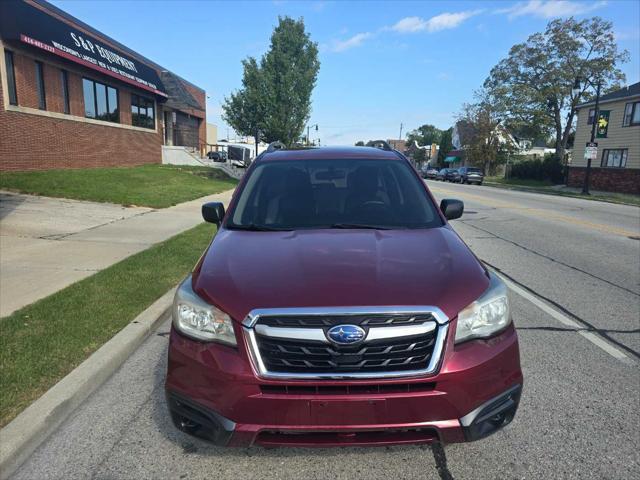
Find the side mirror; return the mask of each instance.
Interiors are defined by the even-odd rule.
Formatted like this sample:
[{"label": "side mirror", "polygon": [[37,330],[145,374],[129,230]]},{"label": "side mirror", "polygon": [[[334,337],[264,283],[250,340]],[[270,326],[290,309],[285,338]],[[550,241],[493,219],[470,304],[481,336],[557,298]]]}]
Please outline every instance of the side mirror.
[{"label": "side mirror", "polygon": [[451,220],[459,218],[462,216],[464,209],[464,205],[462,201],[454,199],[443,199],[440,204],[440,208],[444,215],[448,220]]},{"label": "side mirror", "polygon": [[206,222],[213,223],[219,226],[223,219],[225,214],[225,210],[223,204],[220,202],[209,202],[202,205],[202,217]]}]

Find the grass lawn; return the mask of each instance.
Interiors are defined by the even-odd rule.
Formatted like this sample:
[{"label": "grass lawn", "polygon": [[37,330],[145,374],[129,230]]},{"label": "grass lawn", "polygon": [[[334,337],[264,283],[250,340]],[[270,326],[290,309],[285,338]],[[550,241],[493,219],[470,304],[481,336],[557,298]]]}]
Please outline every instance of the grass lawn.
[{"label": "grass lawn", "polygon": [[488,182],[497,183],[505,185],[523,186],[530,187],[548,187],[553,186],[553,183],[547,180],[540,180],[524,179],[514,178],[506,179],[502,177],[487,177],[486,180]]},{"label": "grass lawn", "polygon": [[0,330],[2,337],[0,344],[0,426],[4,426],[12,419],[129,323],[139,314],[186,276],[213,237],[216,227],[204,223],[137,254],[26,307],[0,319]]},{"label": "grass lawn", "polygon": [[578,190],[564,190],[553,188],[553,183],[546,181],[519,179],[515,178],[509,179],[505,179],[501,177],[487,177],[485,180],[485,185],[494,187],[519,189],[539,193],[602,201],[613,203],[626,204],[640,206],[640,196],[638,195],[610,192],[593,192],[588,196],[582,195]]},{"label": "grass lawn", "polygon": [[0,176],[0,189],[45,196],[114,203],[128,206],[132,205],[163,208],[204,196],[232,189],[238,182],[219,169],[201,166],[146,165],[134,167],[53,170],[26,172],[3,172]]}]

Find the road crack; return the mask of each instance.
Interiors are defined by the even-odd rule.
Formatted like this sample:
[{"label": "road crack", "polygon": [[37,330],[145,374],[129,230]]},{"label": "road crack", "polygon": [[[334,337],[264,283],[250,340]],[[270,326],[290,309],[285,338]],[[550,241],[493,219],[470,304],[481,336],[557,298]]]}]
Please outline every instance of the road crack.
[{"label": "road crack", "polygon": [[495,238],[511,244],[530,253],[546,259],[552,262],[560,265],[588,276],[602,282],[631,294],[640,298],[640,294],[624,286],[620,285],[587,271],[561,261],[548,255],[539,252],[516,242],[503,237],[483,228],[466,221],[460,221],[470,227],[490,235]]}]

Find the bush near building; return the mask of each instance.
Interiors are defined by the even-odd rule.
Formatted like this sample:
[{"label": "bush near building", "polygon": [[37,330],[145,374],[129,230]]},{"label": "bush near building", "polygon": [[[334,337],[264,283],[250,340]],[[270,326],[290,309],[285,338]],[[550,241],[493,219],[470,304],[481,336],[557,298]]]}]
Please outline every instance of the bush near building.
[{"label": "bush near building", "polygon": [[557,157],[553,154],[548,154],[542,159],[535,159],[527,160],[513,164],[511,168],[509,176],[512,178],[517,178],[527,180],[550,181],[554,183],[563,183],[564,179],[564,169]]}]

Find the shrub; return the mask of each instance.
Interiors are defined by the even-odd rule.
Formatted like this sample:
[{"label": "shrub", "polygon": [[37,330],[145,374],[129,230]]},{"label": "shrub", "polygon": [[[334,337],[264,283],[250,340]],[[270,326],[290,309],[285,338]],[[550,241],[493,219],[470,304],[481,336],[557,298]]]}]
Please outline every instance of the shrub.
[{"label": "shrub", "polygon": [[555,183],[562,183],[564,176],[563,167],[557,157],[553,154],[546,154],[543,160],[539,159],[526,160],[512,165],[510,176],[516,178],[538,180],[542,181],[549,180]]}]

